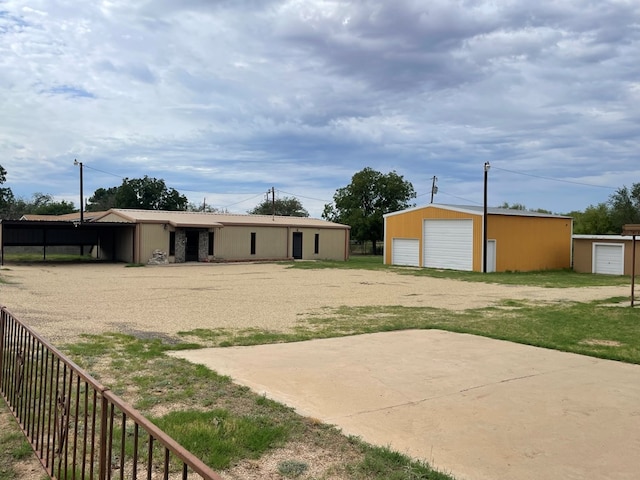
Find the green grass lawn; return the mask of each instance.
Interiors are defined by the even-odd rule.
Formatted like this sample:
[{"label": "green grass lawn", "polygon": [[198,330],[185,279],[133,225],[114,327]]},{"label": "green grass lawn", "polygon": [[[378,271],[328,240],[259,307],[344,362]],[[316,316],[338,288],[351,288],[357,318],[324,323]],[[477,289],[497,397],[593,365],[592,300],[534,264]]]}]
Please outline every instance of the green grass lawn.
[{"label": "green grass lawn", "polygon": [[328,268],[347,269],[383,270],[405,275],[426,276],[437,278],[446,278],[464,281],[521,285],[561,288],[587,286],[613,286],[630,284],[630,277],[625,276],[600,275],[577,273],[571,270],[561,270],[526,272],[500,272],[486,273],[411,267],[403,267],[384,265],[382,256],[353,256],[347,261],[328,261],[296,262],[291,264],[291,268],[300,269],[324,269]]},{"label": "green grass lawn", "polygon": [[624,299],[615,298],[607,300],[584,303],[573,302],[542,304],[505,300],[501,305],[459,312],[428,307],[385,306],[381,307],[345,307],[327,308],[321,313],[301,323],[293,333],[273,332],[251,329],[242,331],[214,330],[201,329],[179,333],[186,339],[197,340],[211,346],[252,345],[296,341],[408,329],[439,329],[462,333],[467,333],[519,343],[632,363],[640,364],[640,308],[631,308],[620,303]]}]

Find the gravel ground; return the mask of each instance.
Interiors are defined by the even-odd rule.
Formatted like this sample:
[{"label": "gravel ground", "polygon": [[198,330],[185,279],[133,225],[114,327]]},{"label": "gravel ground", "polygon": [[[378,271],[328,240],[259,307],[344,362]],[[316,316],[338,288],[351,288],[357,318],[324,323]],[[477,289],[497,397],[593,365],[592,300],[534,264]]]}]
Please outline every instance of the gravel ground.
[{"label": "gravel ground", "polygon": [[[593,299],[628,295],[628,286],[557,289],[496,285],[400,275],[391,272],[354,270],[294,270],[280,264],[189,264],[127,268],[123,265],[100,264],[58,265],[10,265],[0,271],[0,277],[10,283],[0,284],[0,303],[54,344],[60,345],[72,342],[82,333],[122,332],[140,336],[175,337],[178,331],[206,328],[289,330],[311,314],[321,312],[324,307],[382,305],[427,306],[457,310],[488,306],[504,299],[520,299],[550,302],[567,300],[586,301]],[[344,452],[319,451],[302,444],[293,444],[274,451],[257,461],[243,461],[225,473],[224,478],[250,480],[281,478],[276,472],[279,461],[294,458],[305,461],[315,469],[309,475],[319,476],[334,463],[344,461]],[[20,478],[35,480],[42,478],[42,469],[34,457],[14,465]],[[0,432],[12,418],[7,412],[0,411]]]},{"label": "gravel ground", "polygon": [[539,301],[587,300],[628,295],[627,286],[554,289],[465,282],[397,274],[390,272],[341,269],[304,270],[290,269],[284,264],[187,264],[128,268],[121,264],[33,265],[11,265],[0,272],[8,284],[0,284],[0,303],[54,344],[71,342],[83,333],[117,332],[174,337],[178,332],[198,328],[219,328],[236,329],[255,328],[276,331],[288,331],[311,314],[320,312],[324,307],[382,305],[427,306],[457,310],[488,306],[504,299],[525,299]]}]

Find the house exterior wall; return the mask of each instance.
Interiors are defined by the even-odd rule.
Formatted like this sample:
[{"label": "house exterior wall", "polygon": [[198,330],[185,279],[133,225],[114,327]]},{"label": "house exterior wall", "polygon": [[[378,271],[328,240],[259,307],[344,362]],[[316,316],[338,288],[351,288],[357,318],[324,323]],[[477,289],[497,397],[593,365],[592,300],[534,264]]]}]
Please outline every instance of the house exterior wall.
[{"label": "house exterior wall", "polygon": [[572,229],[572,222],[570,218],[552,217],[534,217],[511,215],[493,215],[489,214],[487,222],[487,239],[496,239],[496,271],[529,271],[571,268]]},{"label": "house exterior wall", "polygon": [[[287,245],[286,228],[254,226],[227,226],[216,230],[215,235],[215,244],[214,257],[218,260],[272,259],[277,258],[287,258]],[[256,233],[255,254],[251,255],[251,233]]]},{"label": "house exterior wall", "polygon": [[169,229],[164,229],[164,224],[158,223],[143,223],[138,225],[139,230],[138,245],[137,251],[138,251],[139,258],[138,262],[145,263],[151,259],[155,250],[159,250],[168,254],[169,250]]},{"label": "house exterior wall", "polygon": [[[288,236],[289,238],[289,256],[292,257],[293,253],[292,237],[294,232],[301,232],[303,236],[303,259],[324,260],[348,260],[349,230],[343,229],[294,228],[289,228]],[[315,253],[315,234],[319,235],[318,240],[318,254]]]},{"label": "house exterior wall", "polygon": [[[573,237],[573,270],[580,273],[593,273],[593,243],[601,244],[605,243],[618,244],[624,244],[624,275],[631,275],[632,271],[633,247],[632,237],[624,237],[617,235],[606,236],[604,235],[592,236],[585,236],[581,239],[578,235]],[[635,269],[636,275],[640,275],[640,238],[636,236],[636,262]]]},{"label": "house exterior wall", "polygon": [[392,242],[394,238],[411,239],[419,239],[420,266],[424,266],[424,261],[422,253],[424,251],[423,238],[423,227],[425,219],[471,219],[473,222],[473,271],[480,271],[482,268],[482,217],[470,213],[454,211],[433,207],[427,207],[413,210],[401,214],[385,217],[384,264],[391,264],[392,248]]},{"label": "house exterior wall", "polygon": [[[215,230],[215,237],[214,260],[284,259],[292,258],[293,239],[293,232],[301,232],[303,243],[303,259],[314,259],[347,260],[349,229],[333,229],[290,227],[238,226],[226,226]],[[256,253],[251,255],[251,233],[256,233]],[[319,234],[319,253],[315,254],[315,234]]]}]

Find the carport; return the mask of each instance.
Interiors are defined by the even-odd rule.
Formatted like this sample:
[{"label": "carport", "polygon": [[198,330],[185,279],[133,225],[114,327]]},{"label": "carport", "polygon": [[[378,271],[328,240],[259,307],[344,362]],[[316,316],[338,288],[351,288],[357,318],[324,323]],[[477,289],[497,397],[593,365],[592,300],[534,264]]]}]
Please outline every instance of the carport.
[{"label": "carport", "polygon": [[96,258],[109,261],[119,261],[130,262],[134,257],[134,239],[135,225],[116,222],[102,222],[98,223],[73,221],[11,220],[1,220],[0,225],[0,265],[4,265],[5,255],[5,247],[42,247],[43,260],[46,260],[47,247],[76,246],[82,249],[87,246],[93,249]]}]

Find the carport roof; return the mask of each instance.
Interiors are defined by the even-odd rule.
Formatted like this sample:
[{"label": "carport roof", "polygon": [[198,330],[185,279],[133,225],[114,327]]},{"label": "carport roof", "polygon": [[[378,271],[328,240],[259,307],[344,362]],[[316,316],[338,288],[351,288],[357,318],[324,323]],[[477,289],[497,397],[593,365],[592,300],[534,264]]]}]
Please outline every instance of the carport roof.
[{"label": "carport roof", "polygon": [[327,228],[340,229],[349,229],[349,226],[317,219],[305,217],[236,214],[226,214],[202,212],[170,211],[124,209],[112,209],[93,220],[99,222],[108,217],[108,221],[114,221],[112,214],[121,218],[123,222],[138,223],[167,223],[175,227],[213,227],[236,226],[265,226]]}]

